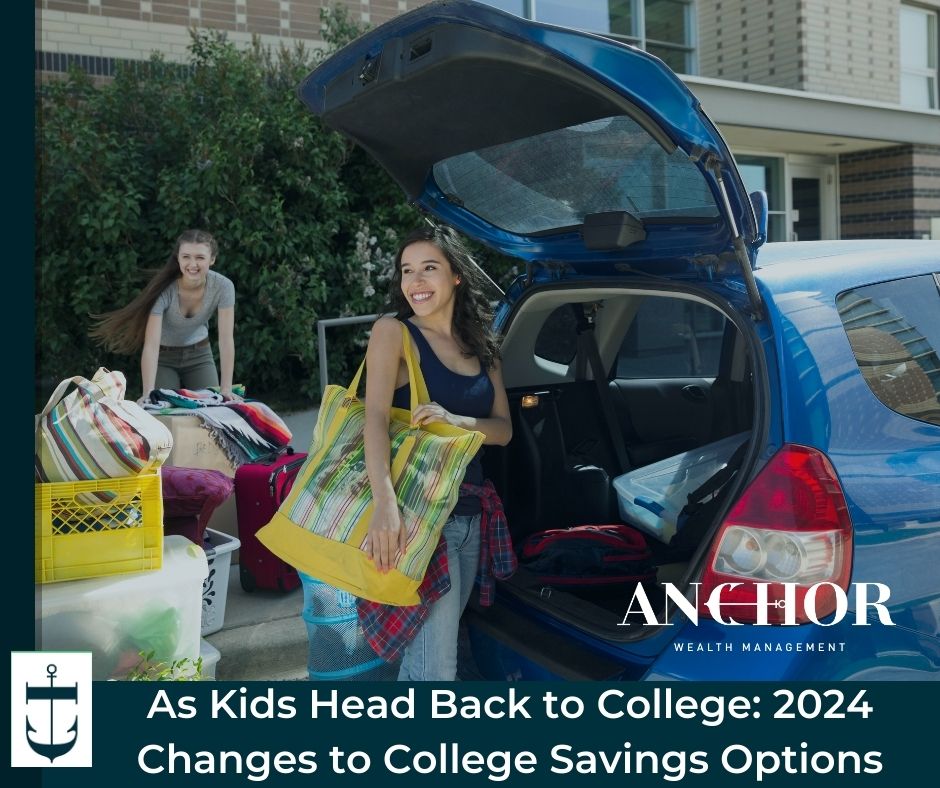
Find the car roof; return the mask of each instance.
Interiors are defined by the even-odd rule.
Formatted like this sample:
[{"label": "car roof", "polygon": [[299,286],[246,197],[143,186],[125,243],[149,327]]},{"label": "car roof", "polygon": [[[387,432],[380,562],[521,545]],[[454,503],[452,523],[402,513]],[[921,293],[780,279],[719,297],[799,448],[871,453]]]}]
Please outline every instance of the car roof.
[{"label": "car roof", "polygon": [[851,287],[898,278],[940,272],[940,241],[885,239],[866,240],[768,243],[760,249],[757,258],[756,278],[773,292],[791,291],[810,287],[834,293]]}]

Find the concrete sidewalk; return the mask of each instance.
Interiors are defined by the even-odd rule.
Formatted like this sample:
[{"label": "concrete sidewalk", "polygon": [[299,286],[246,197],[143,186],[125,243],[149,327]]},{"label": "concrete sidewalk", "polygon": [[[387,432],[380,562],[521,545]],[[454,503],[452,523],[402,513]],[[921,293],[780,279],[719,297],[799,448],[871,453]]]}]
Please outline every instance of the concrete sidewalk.
[{"label": "concrete sidewalk", "polygon": [[306,626],[301,616],[303,605],[303,593],[301,587],[286,593],[268,590],[256,590],[250,593],[244,591],[240,585],[238,565],[231,565],[223,629],[204,638],[220,651],[220,658],[214,675],[218,681],[245,681],[306,680],[308,645]]},{"label": "concrete sidewalk", "polygon": [[291,444],[296,452],[306,452],[310,444],[318,413],[318,406],[306,410],[289,413],[282,413],[278,414],[292,432]]},{"label": "concrete sidewalk", "polygon": [[[223,628],[205,639],[221,652],[215,675],[218,680],[244,681],[303,680],[307,678],[307,662],[308,646],[306,626],[302,618],[303,594],[301,587],[286,593],[269,590],[244,591],[240,585],[238,564],[232,564],[230,572]],[[278,413],[292,433],[291,445],[296,452],[307,452],[319,410],[315,407],[292,413]]]}]

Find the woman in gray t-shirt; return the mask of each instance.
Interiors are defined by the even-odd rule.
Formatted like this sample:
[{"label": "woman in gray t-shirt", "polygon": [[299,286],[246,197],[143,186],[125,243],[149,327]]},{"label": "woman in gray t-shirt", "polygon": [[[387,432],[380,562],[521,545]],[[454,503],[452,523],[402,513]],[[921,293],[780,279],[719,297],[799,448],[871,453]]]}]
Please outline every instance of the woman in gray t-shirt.
[{"label": "woman in gray t-shirt", "polygon": [[[211,270],[217,255],[217,243],[209,233],[199,230],[187,230],[177,240],[174,251],[165,265],[131,303],[121,309],[95,317],[97,324],[90,334],[113,352],[130,354],[140,351],[143,392],[142,401],[155,388],[173,389],[219,387],[225,400],[240,399],[232,391],[235,352],[234,341],[235,286],[228,278]],[[221,379],[214,360],[208,336],[208,322],[215,312],[218,317],[218,333]]]}]

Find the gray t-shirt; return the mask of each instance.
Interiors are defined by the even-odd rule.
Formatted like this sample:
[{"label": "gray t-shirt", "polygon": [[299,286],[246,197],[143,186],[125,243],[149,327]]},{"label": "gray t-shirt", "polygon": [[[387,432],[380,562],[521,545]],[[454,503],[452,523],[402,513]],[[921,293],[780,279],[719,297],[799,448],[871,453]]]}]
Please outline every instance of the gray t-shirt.
[{"label": "gray t-shirt", "polygon": [[156,300],[150,314],[163,315],[161,339],[160,344],[171,347],[192,345],[208,337],[208,322],[217,309],[233,307],[235,303],[235,291],[233,283],[225,276],[209,270],[201,309],[191,317],[185,317],[180,308],[178,294],[178,280],[171,283]]}]

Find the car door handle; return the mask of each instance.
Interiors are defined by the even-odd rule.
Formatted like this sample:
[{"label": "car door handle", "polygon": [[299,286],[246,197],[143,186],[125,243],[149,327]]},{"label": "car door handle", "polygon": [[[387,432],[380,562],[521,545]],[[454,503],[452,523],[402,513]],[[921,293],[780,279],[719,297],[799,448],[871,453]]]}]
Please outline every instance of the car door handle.
[{"label": "car door handle", "polygon": [[688,399],[694,402],[705,402],[707,399],[707,392],[699,385],[692,384],[686,386],[681,389],[682,394]]}]

